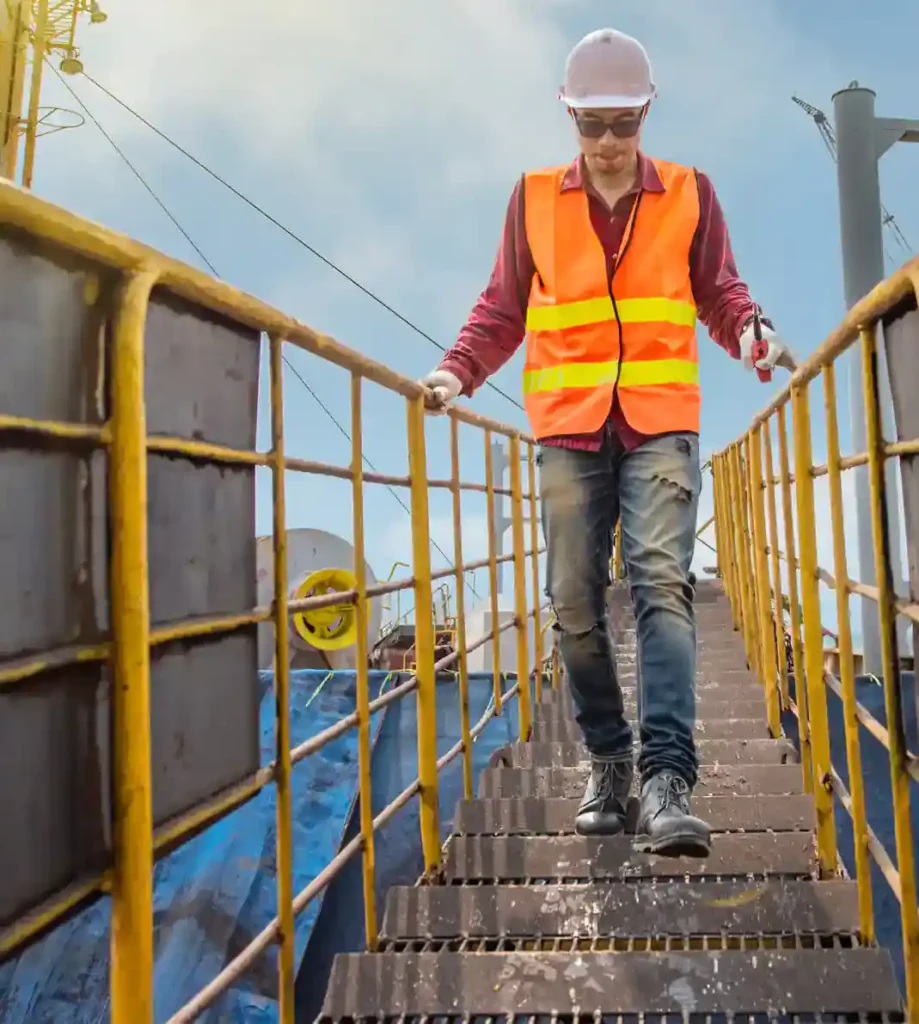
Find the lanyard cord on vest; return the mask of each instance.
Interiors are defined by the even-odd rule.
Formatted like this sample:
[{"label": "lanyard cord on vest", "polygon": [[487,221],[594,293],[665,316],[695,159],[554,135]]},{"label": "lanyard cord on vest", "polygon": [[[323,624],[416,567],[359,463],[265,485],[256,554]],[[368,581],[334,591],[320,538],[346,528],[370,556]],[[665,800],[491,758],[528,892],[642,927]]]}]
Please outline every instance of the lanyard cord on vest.
[{"label": "lanyard cord on vest", "polygon": [[623,344],[624,332],[613,287],[613,279],[618,268],[626,254],[634,236],[634,228],[637,221],[638,211],[644,191],[640,186],[638,193],[633,201],[628,217],[623,237],[623,242],[614,257],[612,266],[608,278],[608,289],[612,304],[618,331],[619,349],[616,380],[614,384],[614,394],[618,386],[623,357]]}]

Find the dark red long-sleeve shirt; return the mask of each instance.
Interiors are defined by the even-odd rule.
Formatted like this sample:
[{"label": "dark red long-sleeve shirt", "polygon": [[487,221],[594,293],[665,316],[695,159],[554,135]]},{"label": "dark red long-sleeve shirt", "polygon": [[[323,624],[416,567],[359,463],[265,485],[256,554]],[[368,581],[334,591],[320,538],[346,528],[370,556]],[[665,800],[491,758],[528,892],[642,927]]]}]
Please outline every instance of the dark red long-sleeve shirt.
[{"label": "dark red long-sleeve shirt", "polygon": [[[503,235],[490,281],[478,299],[457,340],[439,366],[454,373],[463,384],[463,394],[469,396],[512,357],[524,339],[527,307],[535,265],[526,236],[522,182],[518,182],[509,202]],[[700,205],[699,221],[690,251],[691,284],[699,318],[714,340],[734,358],[739,359],[739,337],[754,308],[747,286],[738,276],[723,212],[709,178],[697,171]],[[561,189],[586,189],[591,221],[606,254],[608,275],[621,244],[636,191],[660,192],[664,187],[652,160],[639,154],[639,174],[635,186],[611,210],[584,178],[579,158],[569,165]],[[629,426],[615,396],[608,423],[626,449],[638,445],[645,437]],[[594,434],[545,439],[542,443],[597,450],[606,427]]]}]

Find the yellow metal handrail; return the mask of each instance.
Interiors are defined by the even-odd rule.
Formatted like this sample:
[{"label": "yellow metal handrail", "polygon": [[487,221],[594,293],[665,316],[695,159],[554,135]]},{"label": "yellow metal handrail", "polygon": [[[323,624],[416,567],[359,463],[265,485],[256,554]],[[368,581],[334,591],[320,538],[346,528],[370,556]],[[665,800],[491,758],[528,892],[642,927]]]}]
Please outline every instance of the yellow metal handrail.
[{"label": "yellow metal handrail", "polygon": [[[852,818],[861,937],[873,942],[875,930],[869,856],[874,860],[899,901],[909,1021],[919,1021],[919,919],[909,789],[911,779],[919,779],[919,759],[907,750],[895,621],[898,614],[919,625],[919,606],[898,598],[892,589],[883,460],[919,453],[919,438],[885,445],[882,435],[878,383],[877,329],[883,317],[915,300],[919,290],[919,259],[914,259],[857,304],[839,327],[793,375],[790,382],[741,437],[713,457],[716,547],[735,628],[742,632],[749,663],[764,686],[770,730],[777,736],[781,734],[781,708],[797,715],[805,786],[814,796],[819,870],[824,877],[838,872],[833,794]],[[868,465],[877,585],[870,586],[848,578],[841,480],[843,469]],[[857,699],[849,605],[852,594],[878,603],[886,725],[880,724]],[[860,723],[889,753],[895,832],[895,863],[868,824],[859,739]],[[840,456],[834,359],[860,340],[868,451],[845,457]],[[833,574],[818,565],[814,479],[828,476],[834,563]],[[839,680],[825,671],[819,589],[821,582],[836,591]],[[831,760],[826,689],[837,693],[843,704],[849,791]],[[827,464],[814,466],[808,386],[820,376],[826,415]],[[796,699],[791,701],[785,650],[787,608]],[[786,416],[791,407],[793,474],[789,458]],[[788,594],[782,593],[781,562],[787,567]],[[778,443],[778,473],[774,470],[773,423]],[[778,532],[779,499],[784,523],[783,537]]]},{"label": "yellow metal handrail", "polygon": [[[0,686],[26,685],[53,667],[89,660],[109,660],[114,676],[114,858],[109,871],[75,885],[5,930],[0,953],[19,947],[91,895],[111,890],[111,1020],[117,1024],[151,1024],[153,1017],[153,861],[158,854],[224,815],[272,782],[276,784],[278,916],[172,1019],[173,1023],[195,1020],[273,944],[279,946],[279,1021],[294,1021],[294,919],[355,856],[362,854],[366,944],[373,949],[377,938],[373,834],[416,796],[420,797],[421,842],[426,872],[435,877],[441,862],[437,772],[461,755],[466,798],[472,798],[472,743],[505,702],[518,698],[520,738],[528,737],[532,719],[530,676],[540,696],[544,658],[539,583],[538,502],[533,438],[460,407],[450,412],[451,474],[449,480],[429,480],[426,466],[424,391],[418,384],[222,282],[6,184],[0,182],[0,222],[91,263],[100,274],[119,273],[124,284],[112,315],[112,418],[100,427],[0,415],[0,431],[108,449],[112,515],[111,639],[5,664],[0,670]],[[275,623],[276,760],[237,786],[154,831],[151,793],[150,648],[180,638],[214,635],[268,621]],[[147,457],[151,451],[227,464],[271,467],[273,479],[274,598],[271,604],[242,614],[187,621],[154,630],[150,627],[146,492]],[[144,359],[146,315],[154,286],[267,335],[270,349],[271,449],[262,453],[177,437],[149,436],[145,422]],[[351,602],[357,614],[356,711],[291,750],[288,620],[295,612]],[[291,798],[291,773],[296,764],[355,726],[358,733],[360,831],[300,893],[293,892]],[[356,589],[289,600],[284,477],[289,470],[351,481]],[[350,371],[351,465],[337,466],[286,456],[282,393],[282,350],[286,342]],[[372,714],[414,691],[418,705],[418,778],[374,818],[372,813],[370,721]],[[412,578],[366,587],[363,494],[369,482],[409,489],[412,530]],[[416,607],[415,672],[372,701],[368,691],[367,598],[401,592],[412,588]],[[371,381],[405,398],[410,473],[402,478],[364,471],[362,402],[363,381]],[[491,523],[497,494],[510,496],[513,554],[466,564],[463,559],[461,492],[486,493]],[[514,617],[502,625],[494,615],[488,634],[470,640],[465,631],[464,573],[487,567],[495,606],[497,565],[506,561],[514,566]],[[488,457],[493,434],[510,439],[510,488],[496,488],[488,471],[484,485],[460,479],[460,425],[480,429]],[[436,746],[435,675],[457,667],[461,715],[461,740],[439,759]],[[428,489],[449,489],[453,502],[454,566],[437,572],[431,569]],[[492,642],[495,703],[474,725],[469,721],[468,653]],[[451,577],[455,584],[457,650],[434,663],[433,583]],[[500,637],[508,629],[516,630],[516,682],[502,693]],[[530,549],[525,545],[525,501],[531,518]],[[527,594],[526,558],[531,558],[532,609]],[[526,447],[529,491],[524,491],[521,464]],[[552,684],[558,684],[558,658],[552,647]],[[529,620],[534,621],[532,653],[529,644]]]}]

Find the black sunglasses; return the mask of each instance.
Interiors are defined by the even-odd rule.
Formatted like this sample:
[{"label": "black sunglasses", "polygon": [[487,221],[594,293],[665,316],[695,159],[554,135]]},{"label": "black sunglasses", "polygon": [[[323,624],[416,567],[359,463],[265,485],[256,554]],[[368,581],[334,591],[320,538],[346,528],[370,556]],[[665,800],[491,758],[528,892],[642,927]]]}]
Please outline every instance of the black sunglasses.
[{"label": "black sunglasses", "polygon": [[574,119],[579,132],[583,137],[593,139],[601,139],[609,130],[617,138],[630,138],[635,136],[640,129],[644,116],[644,110],[637,114],[620,117],[608,121],[593,115],[574,114]]}]

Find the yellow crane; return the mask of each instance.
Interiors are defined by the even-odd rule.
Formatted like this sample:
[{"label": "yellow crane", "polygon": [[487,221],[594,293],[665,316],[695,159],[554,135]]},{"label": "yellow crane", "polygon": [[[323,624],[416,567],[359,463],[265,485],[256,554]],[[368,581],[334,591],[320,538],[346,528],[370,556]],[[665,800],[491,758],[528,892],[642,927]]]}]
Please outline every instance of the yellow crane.
[{"label": "yellow crane", "polygon": [[88,14],[90,23],[101,24],[108,18],[96,0],[0,0],[0,178],[15,180],[19,166],[20,138],[25,139],[20,181],[27,188],[31,188],[34,166],[36,140],[41,135],[77,125],[54,124],[53,117],[64,112],[55,107],[45,111],[40,106],[43,65],[52,56],[60,58],[60,70],[67,74],[78,74],[83,70],[75,40],[80,17]]}]

